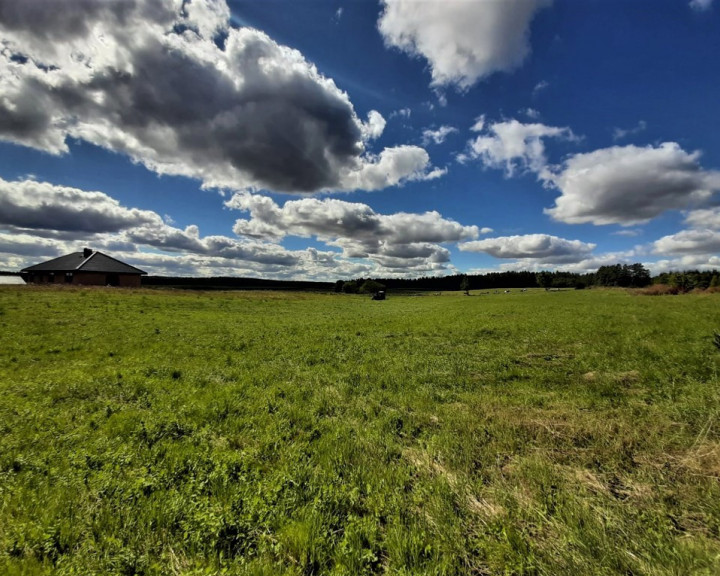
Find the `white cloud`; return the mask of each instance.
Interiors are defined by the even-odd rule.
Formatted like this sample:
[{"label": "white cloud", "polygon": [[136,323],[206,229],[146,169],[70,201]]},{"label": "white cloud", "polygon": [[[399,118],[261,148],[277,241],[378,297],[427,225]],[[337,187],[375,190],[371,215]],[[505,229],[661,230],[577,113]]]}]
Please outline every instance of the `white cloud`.
[{"label": "white cloud", "polygon": [[680,210],[709,199],[715,190],[720,189],[720,173],[705,171],[698,164],[699,152],[687,153],[676,143],[665,143],[658,146],[637,147],[633,146],[613,147],[575,155],[566,161],[559,172],[545,176],[548,183],[561,191],[561,196],[556,199],[555,207],[545,210],[553,219],[569,223],[618,224],[629,225],[647,221],[669,210]]},{"label": "white cloud", "polygon": [[709,10],[712,6],[713,0],[691,0],[689,4],[691,8],[695,10],[700,12]]},{"label": "white cloud", "polygon": [[[278,44],[260,30],[228,27],[229,10],[225,0],[125,0],[54,3],[43,0],[0,0],[0,35],[4,39],[0,51],[0,139],[58,154],[68,153],[67,138],[76,138],[125,154],[157,173],[199,178],[206,187],[253,188],[306,193],[328,190],[378,189],[421,177],[423,169],[431,170],[425,150],[407,147],[375,157],[364,154],[367,140],[381,135],[385,120],[373,110],[366,124],[359,119],[347,95],[306,60],[300,52]],[[376,163],[413,155],[414,161],[396,163],[384,181],[385,167]],[[411,172],[398,172],[406,166]]]},{"label": "white cloud", "polygon": [[531,234],[500,237],[462,243],[458,245],[461,251],[486,253],[497,258],[510,259],[526,259],[535,260],[545,263],[568,263],[582,261],[593,251],[596,245],[575,240],[569,240],[545,234]]},{"label": "white cloud", "polygon": [[535,85],[532,92],[533,96],[537,96],[540,93],[547,89],[550,85],[549,81],[542,80]]},{"label": "white cloud", "polygon": [[700,209],[691,211],[686,214],[685,222],[691,229],[682,230],[676,233],[662,237],[651,245],[653,253],[671,258],[658,261],[654,269],[656,272],[673,270],[694,269],[710,269],[720,267],[720,208],[714,208]]},{"label": "white cloud", "polygon": [[442,176],[446,171],[435,169],[428,171],[430,167],[430,157],[424,149],[414,146],[398,146],[391,148],[386,148],[378,155],[368,156],[366,161],[357,169],[342,172],[339,183],[341,189],[348,190],[364,190],[371,191],[397,185],[407,181],[431,180]]},{"label": "white cloud", "polygon": [[715,230],[720,230],[720,207],[713,207],[715,208],[700,209],[688,212],[685,219],[685,223],[695,228],[705,228]]},{"label": "white cloud", "polygon": [[462,161],[469,158],[478,159],[487,167],[496,168],[504,168],[508,176],[512,176],[516,170],[530,170],[538,173],[542,172],[547,162],[545,155],[545,147],[542,138],[556,138],[564,140],[575,140],[576,138],[570,129],[548,126],[539,123],[525,124],[513,119],[486,125],[483,116],[475,122],[472,131],[485,132],[469,142],[468,152],[459,158]]},{"label": "white cloud", "polygon": [[412,0],[383,0],[384,9],[378,22],[378,28],[387,45],[396,47],[410,54],[425,57],[430,64],[433,87],[453,85],[461,89],[467,89],[478,81],[498,71],[510,71],[520,66],[530,51],[528,39],[530,23],[539,9],[550,4],[548,0],[461,1],[426,0],[419,2]]},{"label": "white cloud", "polygon": [[561,259],[557,261],[551,261],[540,258],[520,258],[511,262],[503,262],[494,270],[485,270],[485,272],[494,271],[532,271],[537,272],[545,270],[550,271],[562,271],[582,274],[594,272],[601,266],[622,263],[630,264],[638,261],[639,253],[635,250],[619,252],[611,252],[599,254],[588,254],[578,259],[572,258],[568,261]]},{"label": "white cloud", "polygon": [[485,115],[481,115],[476,118],[474,123],[471,127],[470,130],[474,132],[481,132],[485,127]]},{"label": "white cloud", "polygon": [[629,229],[624,229],[613,232],[612,234],[617,236],[632,237],[636,237],[643,233],[641,229],[633,229],[627,228]]},{"label": "white cloud", "polygon": [[410,118],[411,114],[411,109],[409,108],[403,108],[392,112],[389,116],[391,119],[400,116],[398,117],[406,118]]},{"label": "white cloud", "polygon": [[429,129],[423,130],[423,145],[427,145],[431,143],[438,144],[442,144],[450,134],[457,133],[457,129],[453,127],[444,125],[435,130]]},{"label": "white cloud", "polygon": [[78,244],[90,244],[99,249],[105,246],[114,251],[135,252],[145,248],[173,253],[177,258],[210,257],[217,264],[223,260],[234,261],[236,266],[255,266],[258,271],[264,266],[288,268],[299,265],[307,255],[306,251],[292,251],[274,243],[255,240],[241,240],[218,235],[202,237],[196,224],[180,229],[166,223],[160,215],[151,211],[125,207],[103,192],[88,191],[30,180],[10,182],[0,179],[0,254],[54,257],[62,253],[78,251]]},{"label": "white cloud", "polygon": [[532,120],[536,120],[539,119],[541,115],[539,111],[535,109],[531,108],[526,108],[519,111],[523,114]]},{"label": "white cloud", "polygon": [[463,226],[456,222],[443,218],[438,212],[428,212],[420,214],[398,213],[388,215],[378,214],[367,205],[334,199],[321,199],[308,198],[286,202],[282,207],[267,197],[240,192],[225,203],[230,208],[248,212],[251,218],[237,220],[234,229],[235,233],[245,237],[277,240],[286,236],[315,237],[328,245],[342,248],[345,258],[367,258],[387,271],[397,272],[402,268],[412,271],[436,271],[442,269],[449,260],[449,251],[439,244],[450,243],[477,237],[479,232],[477,226]]},{"label": "white cloud", "polygon": [[367,140],[379,138],[382,134],[386,125],[386,121],[380,113],[374,110],[371,110],[368,115],[368,119],[367,123],[363,125],[363,132]]},{"label": "white cloud", "polygon": [[117,201],[104,193],[85,191],[69,187],[58,186],[33,180],[13,181],[6,181],[0,178],[0,224],[16,229],[61,231],[62,232],[90,233],[113,232],[144,225],[156,226],[162,224],[162,220],[155,212],[123,207]]},{"label": "white cloud", "polygon": [[613,140],[618,140],[626,138],[626,137],[638,134],[642,132],[647,129],[647,123],[641,119],[635,127],[629,129],[613,128]]},{"label": "white cloud", "polygon": [[[32,261],[31,260],[40,255],[48,259],[60,256],[63,252],[58,247],[58,242],[52,239],[40,238],[30,234],[14,232],[10,234],[0,232],[0,254],[4,255],[4,265],[2,266],[4,270],[11,270],[7,263],[11,258],[18,270]],[[19,266],[16,261],[20,262]]]},{"label": "white cloud", "polygon": [[720,256],[714,254],[700,255],[696,255],[689,254],[675,258],[667,259],[663,259],[645,264],[652,274],[658,274],[664,272],[690,270],[715,270],[720,269]]},{"label": "white cloud", "polygon": [[677,233],[663,237],[653,243],[655,253],[660,254],[694,254],[703,255],[720,253],[720,231],[705,229],[695,229],[691,230],[684,230]]}]

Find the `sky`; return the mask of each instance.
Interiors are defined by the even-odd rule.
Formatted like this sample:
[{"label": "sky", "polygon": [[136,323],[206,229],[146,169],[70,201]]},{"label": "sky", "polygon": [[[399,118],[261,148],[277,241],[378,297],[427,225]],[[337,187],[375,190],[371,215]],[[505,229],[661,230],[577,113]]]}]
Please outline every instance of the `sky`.
[{"label": "sky", "polygon": [[0,270],[15,270],[90,246],[156,275],[253,277],[331,281],[362,277],[413,277],[511,270],[595,271],[601,265],[641,262],[652,271],[720,268],[720,1],[703,0],[105,0],[0,0]]}]

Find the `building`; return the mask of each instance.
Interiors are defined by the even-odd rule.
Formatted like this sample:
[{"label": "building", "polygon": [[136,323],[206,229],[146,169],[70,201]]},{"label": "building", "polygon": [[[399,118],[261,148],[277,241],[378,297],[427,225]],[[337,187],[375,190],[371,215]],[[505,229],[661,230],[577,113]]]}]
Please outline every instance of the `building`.
[{"label": "building", "polygon": [[29,283],[42,283],[136,287],[141,286],[141,276],[147,273],[98,251],[86,248],[81,252],[73,253],[25,268],[21,272],[23,279]]}]

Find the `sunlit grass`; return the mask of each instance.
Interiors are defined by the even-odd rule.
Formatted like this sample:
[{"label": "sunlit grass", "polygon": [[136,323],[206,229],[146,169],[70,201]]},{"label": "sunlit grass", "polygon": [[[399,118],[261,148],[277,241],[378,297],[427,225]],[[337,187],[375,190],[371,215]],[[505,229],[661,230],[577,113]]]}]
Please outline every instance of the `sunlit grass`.
[{"label": "sunlit grass", "polygon": [[720,295],[646,297],[610,290],[473,295],[396,296],[380,303],[361,296],[266,292],[182,293],[140,290],[6,287],[0,289],[0,574],[328,574],[714,574],[720,572],[720,355],[712,340],[720,328]]}]

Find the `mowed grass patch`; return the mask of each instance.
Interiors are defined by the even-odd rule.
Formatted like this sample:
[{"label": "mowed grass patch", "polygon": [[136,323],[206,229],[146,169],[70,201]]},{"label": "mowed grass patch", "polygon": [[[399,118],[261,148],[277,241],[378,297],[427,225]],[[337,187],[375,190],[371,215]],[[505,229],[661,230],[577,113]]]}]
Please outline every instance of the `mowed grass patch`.
[{"label": "mowed grass patch", "polygon": [[720,354],[712,342],[720,326],[718,294],[649,298],[613,290],[464,295],[391,296],[382,303],[358,296],[268,292],[198,293],[142,290],[2,287],[0,301],[0,572],[8,574],[711,574],[720,572]]}]

